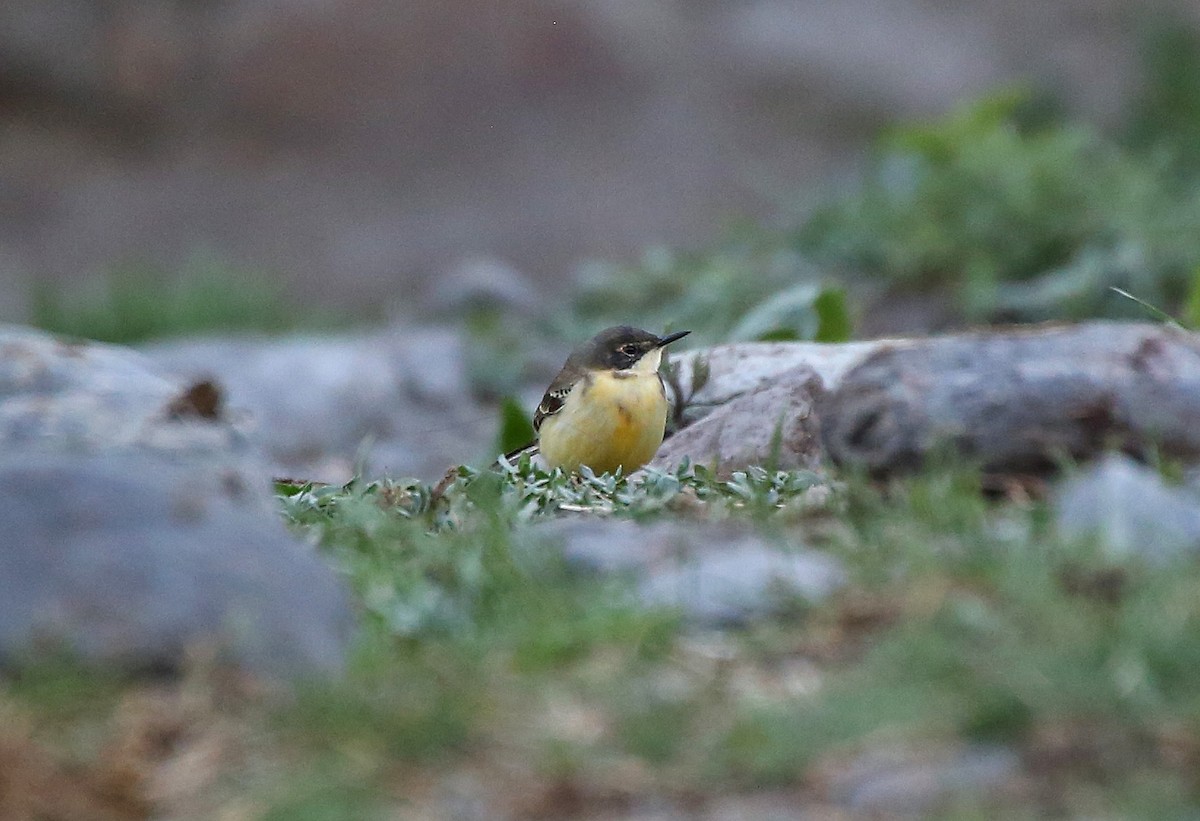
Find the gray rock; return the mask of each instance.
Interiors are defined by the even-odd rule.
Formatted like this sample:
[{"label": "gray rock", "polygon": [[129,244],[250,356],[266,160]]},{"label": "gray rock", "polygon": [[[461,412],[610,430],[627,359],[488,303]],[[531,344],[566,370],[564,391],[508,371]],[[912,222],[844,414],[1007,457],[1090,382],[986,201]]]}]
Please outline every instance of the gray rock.
[{"label": "gray rock", "polygon": [[722,476],[753,465],[773,464],[775,468],[785,470],[798,469],[819,470],[822,464],[822,452],[817,418],[813,413],[814,401],[822,390],[821,380],[809,367],[801,365],[782,373],[774,380],[763,384],[735,398],[669,438],[662,446],[651,463],[651,467],[667,470],[674,468],[686,457],[694,464],[713,465]]},{"label": "gray rock", "polygon": [[377,332],[279,338],[191,339],[152,344],[143,351],[162,368],[190,379],[215,378],[227,391],[231,408],[246,414],[248,435],[287,473],[334,482],[349,478],[357,459],[365,459],[364,469],[374,474],[413,475],[429,479],[441,475],[449,465],[477,460],[485,453],[493,434],[494,415],[472,401],[459,334],[444,328],[396,328]]},{"label": "gray rock", "polygon": [[884,345],[847,373],[817,403],[824,449],[832,461],[881,475],[910,471],[951,449],[991,472],[1046,473],[1065,456],[1080,460],[1095,458],[1112,448],[1153,448],[1165,456],[1193,462],[1200,459],[1200,343],[1195,335],[1166,325],[1140,322],[1092,321],[1083,323],[975,331]]},{"label": "gray rock", "polygon": [[0,449],[6,453],[29,447],[94,451],[142,447],[183,454],[249,455],[252,450],[237,428],[227,423],[216,409],[207,415],[183,401],[189,387],[156,371],[151,362],[136,352],[119,346],[65,340],[43,332],[17,326],[0,326]]},{"label": "gray rock", "polygon": [[871,814],[886,813],[888,817],[925,817],[940,804],[956,796],[973,795],[1003,786],[1020,774],[1020,757],[1008,747],[977,745],[960,748],[918,751],[906,748],[884,747],[867,751],[849,762],[823,767],[830,773],[826,779],[826,790],[832,800],[854,812]]},{"label": "gray rock", "polygon": [[719,550],[710,550],[670,568],[663,568],[649,576],[640,587],[642,598],[649,603],[678,607],[696,624],[717,626],[742,623],[765,617],[773,613],[781,602],[791,598],[800,598],[810,602],[820,601],[844,584],[844,573],[840,564],[832,557],[812,551],[785,552],[752,540],[744,540]]},{"label": "gray rock", "polygon": [[1139,557],[1152,561],[1164,561],[1182,554],[1193,554],[1200,550],[1200,494],[1189,488],[1168,486],[1157,472],[1125,456],[1109,454],[1080,473],[1065,480],[1057,492],[1054,504],[1056,522],[1060,533],[1067,538],[1097,537],[1114,557]]},{"label": "gray rock", "polygon": [[9,666],[44,648],[65,648],[86,660],[110,663],[134,670],[177,668],[190,648],[204,643],[227,649],[230,659],[250,670],[273,675],[328,673],[340,668],[353,623],[347,597],[333,573],[310,548],[292,537],[277,518],[262,512],[259,479],[232,468],[217,470],[144,450],[93,454],[27,453],[0,459],[0,533],[0,663]]},{"label": "gray rock", "polygon": [[535,287],[529,279],[514,267],[499,259],[480,256],[462,260],[436,281],[429,298],[430,308],[439,312],[454,315],[462,315],[474,309],[500,310],[526,315],[538,315],[545,306],[546,292]]},{"label": "gray rock", "polygon": [[773,545],[748,528],[731,523],[718,524],[671,521],[660,521],[647,524],[615,519],[567,519],[539,526],[539,534],[563,541],[566,559],[579,567],[602,573],[633,576],[639,599],[647,605],[678,608],[692,625],[708,627],[736,625],[767,617],[798,598],[811,602],[820,601],[844,585],[846,573],[839,559],[810,549],[795,549]]},{"label": "gray rock", "polygon": [[[876,340],[833,344],[806,342],[749,342],[714,346],[710,348],[683,352],[672,357],[679,363],[679,382],[693,418],[699,418],[739,397],[773,385],[788,373],[807,369],[819,377],[825,390],[835,389],[843,376],[881,347],[912,344],[903,340]],[[694,386],[697,362],[703,363],[708,377],[700,388]]]},{"label": "gray rock", "polygon": [[0,665],[13,665],[47,645],[66,648],[81,657],[134,669],[174,669],[192,645],[211,643],[247,669],[281,675],[327,672],[339,668],[353,622],[349,601],[333,570],[285,529],[270,490],[267,466],[247,438],[224,418],[219,389],[207,382],[188,386],[157,373],[143,355],[115,346],[65,341],[38,331],[9,326],[0,329],[0,510]]}]

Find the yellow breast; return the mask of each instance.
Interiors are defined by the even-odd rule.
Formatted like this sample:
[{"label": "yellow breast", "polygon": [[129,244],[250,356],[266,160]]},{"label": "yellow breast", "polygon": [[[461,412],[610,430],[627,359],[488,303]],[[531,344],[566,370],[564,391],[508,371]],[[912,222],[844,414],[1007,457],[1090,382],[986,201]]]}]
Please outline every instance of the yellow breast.
[{"label": "yellow breast", "polygon": [[614,471],[620,466],[627,474],[641,467],[653,457],[662,441],[668,407],[661,381],[656,372],[636,371],[619,373],[603,372],[589,375],[571,391],[560,411],[544,421],[539,432],[540,451],[548,466],[574,470],[585,464],[597,473]]}]

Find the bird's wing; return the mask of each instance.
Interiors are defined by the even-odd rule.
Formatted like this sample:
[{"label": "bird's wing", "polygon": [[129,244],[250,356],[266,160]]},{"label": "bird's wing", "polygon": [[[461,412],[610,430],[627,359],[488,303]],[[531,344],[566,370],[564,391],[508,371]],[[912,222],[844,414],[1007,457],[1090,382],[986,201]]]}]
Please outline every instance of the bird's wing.
[{"label": "bird's wing", "polygon": [[574,387],[573,382],[561,386],[557,380],[545,393],[534,414],[533,425],[535,432],[539,430],[546,418],[560,411],[565,403],[566,398]]},{"label": "bird's wing", "polygon": [[[574,387],[579,376],[578,371],[568,362],[546,390],[535,412],[533,419],[533,428],[537,433],[545,420],[561,410],[567,397]],[[539,452],[538,442],[534,442],[516,449],[505,455],[505,459],[512,460],[527,452],[533,455]]]},{"label": "bird's wing", "polygon": [[533,427],[536,433],[547,418],[557,413],[562,409],[567,397],[584,374],[574,362],[574,355],[572,355],[547,388],[535,412],[533,419]]}]

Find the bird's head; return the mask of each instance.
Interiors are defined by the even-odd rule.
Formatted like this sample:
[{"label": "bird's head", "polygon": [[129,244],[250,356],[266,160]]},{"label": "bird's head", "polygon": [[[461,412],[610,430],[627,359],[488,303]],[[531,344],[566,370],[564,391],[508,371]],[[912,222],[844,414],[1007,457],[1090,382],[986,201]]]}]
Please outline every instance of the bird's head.
[{"label": "bird's head", "polygon": [[661,337],[647,331],[628,326],[615,326],[600,332],[576,351],[579,364],[589,370],[645,371],[656,372],[661,360],[662,350],[665,346],[687,335],[690,331],[675,332]]}]

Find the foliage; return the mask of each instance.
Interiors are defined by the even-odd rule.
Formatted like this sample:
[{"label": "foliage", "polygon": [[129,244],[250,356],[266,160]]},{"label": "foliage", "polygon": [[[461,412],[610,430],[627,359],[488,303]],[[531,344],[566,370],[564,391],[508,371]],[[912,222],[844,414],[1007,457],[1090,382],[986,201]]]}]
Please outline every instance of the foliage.
[{"label": "foliage", "polygon": [[[130,267],[114,270],[108,277],[71,292],[47,283],[38,283],[32,294],[33,322],[36,326],[65,335],[118,343],[130,343],[169,336],[218,331],[283,331],[300,325],[297,308],[286,301],[283,291],[260,274],[234,269],[210,260],[196,259],[174,277],[152,267]],[[305,324],[325,325],[329,320],[313,314]]]},{"label": "foliage", "polygon": [[368,545],[375,540],[381,527],[389,542],[400,540],[410,526],[420,533],[460,532],[469,522],[482,520],[503,523],[506,528],[564,511],[609,514],[638,518],[704,502],[709,516],[745,511],[758,512],[779,509],[825,483],[821,476],[810,471],[771,470],[754,466],[723,479],[707,467],[685,461],[671,472],[648,468],[632,479],[619,471],[596,475],[585,465],[579,474],[541,468],[525,453],[513,463],[502,458],[496,470],[457,466],[435,489],[416,480],[362,482],[356,479],[343,487],[285,483],[279,485],[285,514],[294,524],[333,528],[324,535],[340,544],[349,540]]},{"label": "foliage", "polygon": [[505,397],[502,401],[500,407],[500,422],[496,444],[493,450],[498,453],[508,453],[526,446],[534,441],[536,434],[530,418],[518,402],[511,397]]},{"label": "foliage", "polygon": [[801,340],[844,341],[850,334],[850,317],[840,290],[822,283],[825,278],[781,239],[763,234],[707,251],[680,254],[660,247],[647,252],[639,264],[629,266],[594,263],[586,268],[573,303],[572,327],[600,328],[615,324],[632,324],[660,331],[685,328],[693,330],[692,344],[754,340]]},{"label": "foliage", "polygon": [[1171,164],[1161,157],[1128,152],[1085,126],[1052,123],[1023,124],[1021,94],[1011,93],[987,98],[932,124],[902,127],[884,134],[861,189],[849,198],[818,210],[797,234],[797,245],[819,261],[841,270],[859,271],[909,287],[950,287],[969,316],[1030,319],[1105,314],[1127,310],[1127,303],[1113,297],[1107,286],[1119,286],[1155,304],[1178,305],[1200,266],[1200,188],[1180,184]]},{"label": "foliage", "polygon": [[[224,765],[268,817],[367,817],[418,797],[410,785],[467,772],[521,794],[574,795],[578,811],[604,807],[605,796],[706,798],[767,787],[802,788],[872,751],[921,757],[967,745],[1000,745],[1014,751],[1029,791],[959,797],[980,817],[1079,815],[1099,806],[1152,807],[1157,816],[1177,816],[1196,800],[1192,758],[1200,745],[1200,704],[1191,673],[1200,663],[1200,566],[1185,557],[1160,566],[1106,556],[1095,544],[1062,542],[1040,501],[987,501],[973,471],[947,467],[882,485],[855,478],[833,490],[834,504],[796,510],[816,486],[812,474],[754,470],[723,479],[696,466],[634,478],[541,471],[523,460],[492,471],[457,470],[436,488],[412,481],[352,483],[345,487],[279,486],[286,519],[309,535],[354,587],[365,618],[354,668],[344,681],[303,686],[287,701],[236,723],[254,729],[234,744],[251,752]],[[753,517],[758,526],[841,558],[851,579],[842,594],[799,612],[721,634],[695,633],[671,614],[640,606],[625,580],[572,571],[537,523],[563,516],[615,516],[632,519]],[[69,748],[77,744],[57,716],[65,702],[76,717],[89,689],[70,671],[59,685],[50,669],[0,687],[0,712],[17,704]],[[112,688],[99,680],[89,738],[119,719]],[[228,725],[229,696],[211,701],[216,723]]]},{"label": "foliage", "polygon": [[[303,715],[345,716],[348,729],[324,728],[317,736],[377,737],[399,756],[461,756],[488,736],[482,715],[506,714],[519,725],[565,692],[605,718],[606,731],[585,745],[523,735],[526,753],[560,778],[576,780],[612,758],[629,759],[690,791],[792,784],[816,766],[878,743],[881,731],[895,743],[929,750],[959,743],[1010,745],[1032,760],[1048,760],[1050,783],[1098,783],[1117,801],[1133,801],[1153,773],[1161,805],[1170,812],[1192,800],[1181,771],[1158,753],[1159,738],[1200,739],[1200,708],[1188,673],[1200,660],[1191,637],[1200,626],[1200,570],[1188,561],[1152,568],[1132,559],[1116,564],[1091,544],[1058,541],[1040,504],[988,503],[973,472],[945,468],[880,487],[857,479],[837,491],[837,518],[785,515],[816,486],[813,474],[753,470],[722,480],[696,465],[631,481],[628,477],[541,471],[524,459],[492,473],[460,468],[437,491],[417,483],[355,483],[345,488],[284,487],[288,518],[316,535],[354,584],[372,620],[370,662],[423,697],[348,695],[345,687],[304,702]],[[846,594],[791,621],[779,620],[725,637],[723,654],[739,673],[720,676],[693,654],[690,635],[667,614],[640,609],[618,582],[571,574],[529,524],[563,515],[617,516],[630,518],[768,516],[771,528],[802,529],[803,539],[843,558],[853,579]],[[815,691],[771,684],[780,668],[813,661],[823,668]],[[1065,734],[1075,753],[1063,760],[1044,747]],[[619,648],[620,663],[594,666]],[[443,739],[432,749],[416,739]]]},{"label": "foliage", "polygon": [[1133,102],[1126,141],[1144,151],[1165,152],[1174,166],[1193,177],[1200,172],[1200,32],[1183,20],[1169,18],[1153,20],[1144,36],[1142,49],[1143,85]]}]

